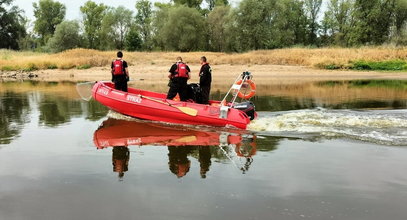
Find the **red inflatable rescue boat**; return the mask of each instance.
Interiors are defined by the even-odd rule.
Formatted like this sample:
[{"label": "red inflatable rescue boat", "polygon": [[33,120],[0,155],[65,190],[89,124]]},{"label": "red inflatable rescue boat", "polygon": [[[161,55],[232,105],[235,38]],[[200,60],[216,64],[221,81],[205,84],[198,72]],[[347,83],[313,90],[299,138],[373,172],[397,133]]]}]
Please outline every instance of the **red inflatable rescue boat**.
[{"label": "red inflatable rescue boat", "polygon": [[[127,93],[114,89],[114,84],[110,82],[97,82],[93,87],[92,92],[93,98],[114,111],[128,116],[143,119],[171,123],[197,125],[205,125],[222,127],[229,126],[245,130],[251,119],[255,118],[254,106],[251,102],[241,103],[234,103],[236,97],[226,105],[220,103],[226,103],[225,98],[224,101],[210,101],[210,105],[206,105],[189,102],[185,102],[170,100],[166,99],[166,94],[159,93],[133,88],[129,88]],[[241,86],[236,84],[232,87],[235,91],[240,90]],[[249,109],[252,114],[249,116],[245,111]]]}]

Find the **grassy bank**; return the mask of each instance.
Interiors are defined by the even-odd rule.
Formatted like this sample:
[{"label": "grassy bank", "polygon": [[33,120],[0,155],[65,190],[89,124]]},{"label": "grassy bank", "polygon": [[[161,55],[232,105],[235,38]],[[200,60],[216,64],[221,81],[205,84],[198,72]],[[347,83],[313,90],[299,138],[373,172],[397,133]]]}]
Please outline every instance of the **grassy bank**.
[{"label": "grassy bank", "polygon": [[[187,53],[171,52],[125,52],[125,59],[132,65],[167,65],[173,62],[178,55],[182,56],[187,63],[197,64],[199,61],[199,57],[203,55],[207,56],[210,62],[215,65],[223,64],[238,65],[260,65],[264,64],[281,65],[297,65],[313,67],[324,69],[345,69],[368,70],[396,70],[398,71],[407,69],[407,48],[368,48],[325,48],[313,49],[297,48],[255,51],[237,54],[232,54],[209,52],[191,52]],[[21,70],[31,71],[42,69],[84,69],[95,67],[107,66],[115,56],[115,51],[100,51],[84,49],[76,49],[54,54],[39,53],[29,52],[20,52],[5,50],[0,50],[0,70],[6,71]]]},{"label": "grassy bank", "polygon": [[369,61],[363,60],[351,61],[347,64],[331,64],[320,66],[321,68],[333,70],[338,69],[345,69],[360,70],[371,71],[369,70],[386,71],[402,71],[406,70],[407,72],[407,61],[405,60],[393,59],[395,60],[375,61]]}]

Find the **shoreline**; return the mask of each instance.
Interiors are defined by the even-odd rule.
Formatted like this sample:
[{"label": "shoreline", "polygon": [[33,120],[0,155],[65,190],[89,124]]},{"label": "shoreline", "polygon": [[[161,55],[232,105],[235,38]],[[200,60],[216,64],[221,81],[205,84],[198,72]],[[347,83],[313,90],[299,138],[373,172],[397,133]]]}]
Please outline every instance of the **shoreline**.
[{"label": "shoreline", "polygon": [[[334,80],[382,79],[397,80],[407,80],[407,72],[390,72],[368,71],[338,70],[326,70],[313,68],[305,66],[275,65],[228,65],[223,64],[219,65],[212,65],[213,75],[213,84],[220,84],[224,85],[226,78],[231,84],[238,74],[244,71],[252,72],[257,85],[297,84],[304,82],[310,82]],[[104,67],[95,67],[83,70],[75,69],[62,70],[58,69],[30,71],[0,71],[0,80],[15,79],[28,79],[38,81],[70,81],[74,82],[87,81],[110,80],[110,69],[108,65]],[[142,81],[144,85],[150,83],[155,85],[168,82],[167,74],[170,64],[168,66],[160,65],[151,65],[129,66],[130,78],[136,81]],[[198,73],[199,65],[191,64],[191,78],[190,82],[198,82]]]}]

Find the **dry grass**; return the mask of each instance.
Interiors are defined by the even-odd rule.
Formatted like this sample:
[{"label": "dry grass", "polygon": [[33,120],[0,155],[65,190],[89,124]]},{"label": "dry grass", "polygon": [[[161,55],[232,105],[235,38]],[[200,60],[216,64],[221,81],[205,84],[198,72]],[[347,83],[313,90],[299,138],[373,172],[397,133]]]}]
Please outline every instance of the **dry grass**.
[{"label": "dry grass", "polygon": [[[360,60],[373,61],[402,60],[407,61],[407,47],[396,48],[380,47],[367,47],[363,48],[329,48],[311,49],[297,48],[254,51],[246,53],[232,54],[209,52],[192,52],[188,53],[170,52],[125,52],[125,59],[132,65],[142,64],[147,65],[167,65],[175,60],[176,56],[182,56],[187,63],[194,64],[198,64],[199,58],[203,55],[207,56],[210,62],[215,65],[225,64],[236,65],[294,65],[321,68],[331,65],[345,67],[354,61]],[[19,52],[4,50],[0,50],[0,69],[5,71],[10,70],[18,70],[59,69],[85,68],[107,66],[115,56],[115,51],[100,51],[84,49],[75,49],[56,54],[52,54],[28,52]]]}]

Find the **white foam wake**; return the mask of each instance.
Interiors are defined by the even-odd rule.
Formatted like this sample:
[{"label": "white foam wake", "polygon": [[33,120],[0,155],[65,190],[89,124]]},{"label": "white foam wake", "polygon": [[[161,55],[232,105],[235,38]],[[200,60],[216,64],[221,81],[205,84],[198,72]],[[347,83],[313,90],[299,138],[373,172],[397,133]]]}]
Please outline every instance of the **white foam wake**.
[{"label": "white foam wake", "polygon": [[313,110],[302,110],[286,112],[272,113],[266,113],[260,114],[260,117],[249,125],[248,130],[266,133],[275,133],[282,134],[286,133],[307,134],[313,133],[325,136],[343,136],[356,139],[384,144],[395,145],[407,145],[407,111],[403,110],[387,111],[362,111],[336,110],[317,109]]}]

